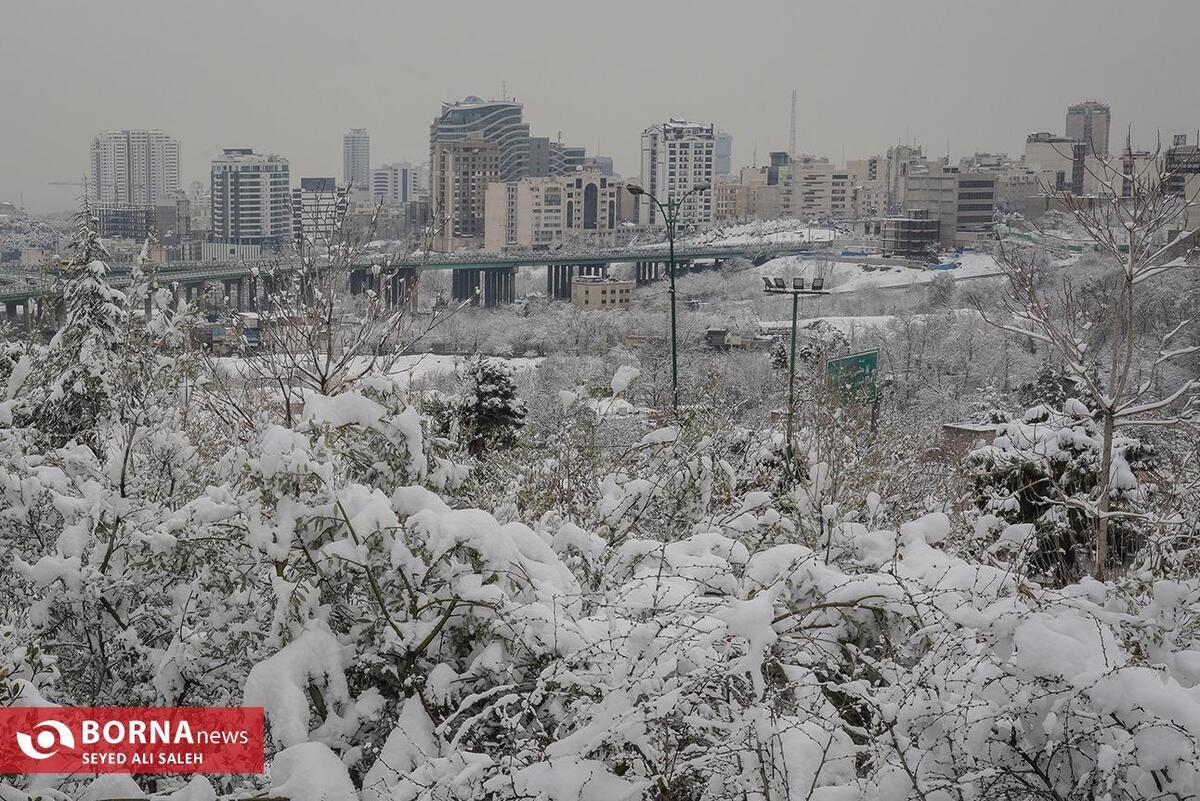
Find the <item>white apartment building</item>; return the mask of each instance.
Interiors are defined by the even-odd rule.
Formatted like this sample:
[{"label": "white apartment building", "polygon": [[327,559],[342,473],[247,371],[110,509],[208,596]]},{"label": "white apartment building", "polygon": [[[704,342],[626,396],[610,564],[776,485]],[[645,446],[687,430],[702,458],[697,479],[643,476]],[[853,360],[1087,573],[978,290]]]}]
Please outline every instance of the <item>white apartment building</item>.
[{"label": "white apartment building", "polygon": [[625,192],[625,183],[622,179],[593,172],[582,172],[567,176],[529,178],[514,182],[494,183],[488,186],[485,207],[485,248],[491,251],[507,247],[540,248],[573,236],[611,244],[622,223],[633,218],[635,207],[632,196]]},{"label": "white apartment building", "polygon": [[408,161],[384,165],[371,170],[371,188],[373,201],[388,206],[395,206],[415,200],[419,189],[419,180],[417,171]]},{"label": "white apartment building", "polygon": [[366,128],[353,128],[343,136],[343,186],[350,188],[355,195],[366,196],[371,186],[370,153],[370,139]]},{"label": "white apartment building", "polygon": [[[716,137],[714,126],[673,119],[667,122],[649,127],[642,132],[641,187],[665,205],[670,197],[678,201],[695,187],[712,184],[714,178]],[[696,192],[683,201],[678,218],[679,224],[684,227],[709,225],[714,218],[711,190]],[[656,205],[646,196],[639,200],[638,222],[645,225],[662,225],[661,214]]]},{"label": "white apartment building", "polygon": [[150,207],[161,197],[181,189],[181,165],[179,141],[159,129],[109,130],[97,134],[92,141],[90,155],[91,175],[88,193],[93,200],[102,205]]},{"label": "white apartment building", "polygon": [[292,232],[297,245],[303,248],[322,248],[338,244],[341,236],[341,224],[348,209],[346,190],[338,187],[335,179],[331,177],[302,178],[299,187],[292,190]]},{"label": "white apartment building", "polygon": [[805,157],[791,162],[779,170],[780,199],[779,206],[780,216],[801,219],[846,219],[859,216],[860,210],[855,173],[847,169],[835,167],[826,160]]},{"label": "white apartment building", "polygon": [[280,249],[289,242],[291,235],[291,193],[289,163],[283,156],[254,153],[250,148],[225,148],[222,155],[212,161],[211,174],[212,241],[233,244],[260,245],[268,249]]}]

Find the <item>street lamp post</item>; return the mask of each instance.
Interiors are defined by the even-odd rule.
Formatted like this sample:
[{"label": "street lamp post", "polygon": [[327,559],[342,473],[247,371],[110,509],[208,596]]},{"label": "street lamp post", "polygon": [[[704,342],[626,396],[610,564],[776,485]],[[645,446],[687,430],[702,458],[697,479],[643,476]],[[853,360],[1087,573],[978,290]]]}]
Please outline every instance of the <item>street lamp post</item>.
[{"label": "street lamp post", "polygon": [[628,191],[636,197],[644,195],[657,206],[662,213],[665,221],[669,248],[669,283],[671,346],[672,388],[672,403],[674,415],[678,417],[679,398],[678,389],[676,318],[676,267],[674,245],[679,212],[685,200],[692,194],[709,190],[712,184],[702,183],[693,187],[677,200],[668,195],[666,207],[653,195],[638,185],[632,184],[627,186]]}]

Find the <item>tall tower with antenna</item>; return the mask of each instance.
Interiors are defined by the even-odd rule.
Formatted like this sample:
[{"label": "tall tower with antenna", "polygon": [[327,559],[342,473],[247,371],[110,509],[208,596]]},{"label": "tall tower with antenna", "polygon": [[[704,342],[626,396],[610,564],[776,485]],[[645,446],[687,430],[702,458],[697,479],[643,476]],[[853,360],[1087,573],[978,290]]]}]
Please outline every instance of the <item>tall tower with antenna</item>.
[{"label": "tall tower with antenna", "polygon": [[795,159],[797,155],[797,91],[793,88],[791,98],[791,111],[789,141],[789,154],[790,158]]}]

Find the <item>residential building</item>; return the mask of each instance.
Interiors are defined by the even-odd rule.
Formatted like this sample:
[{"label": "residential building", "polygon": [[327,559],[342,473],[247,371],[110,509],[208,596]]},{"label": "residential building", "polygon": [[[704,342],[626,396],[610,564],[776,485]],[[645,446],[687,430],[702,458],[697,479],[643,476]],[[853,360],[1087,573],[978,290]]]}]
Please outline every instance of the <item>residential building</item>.
[{"label": "residential building", "polygon": [[[711,186],[714,176],[715,126],[674,119],[664,123],[651,126],[642,132],[641,187],[665,205],[669,197],[681,203],[677,222],[684,228],[712,223],[712,191],[691,191],[700,186]],[[641,197],[639,205],[639,223],[646,225],[662,224],[659,208],[647,197]]]},{"label": "residential building", "polygon": [[747,220],[749,216],[747,210],[750,204],[748,199],[753,188],[729,177],[716,176],[714,180],[712,192],[713,204],[713,222],[722,223]]},{"label": "residential building", "polygon": [[457,142],[467,139],[489,143],[495,147],[499,161],[499,179],[505,181],[518,180],[529,175],[528,168],[530,141],[530,126],[523,121],[523,106],[513,101],[485,101],[475,96],[469,96],[460,102],[443,104],[439,115],[434,119],[430,129],[430,146],[431,164],[436,172],[437,160],[435,150],[438,144]]},{"label": "residential building", "polygon": [[1087,154],[1103,158],[1109,154],[1109,137],[1111,116],[1110,107],[1106,104],[1095,101],[1086,101],[1068,107],[1066,119],[1065,133],[1067,138],[1081,142],[1085,145]]},{"label": "residential building", "polygon": [[419,182],[417,170],[407,162],[400,162],[381,166],[371,171],[371,185],[373,202],[377,204],[381,203],[386,206],[395,206],[415,200],[419,190]]},{"label": "residential building", "polygon": [[371,184],[370,155],[370,138],[365,128],[353,128],[343,136],[343,186],[348,188],[357,196],[364,197],[369,195]]},{"label": "residential building", "polygon": [[101,235],[112,238],[145,239],[153,222],[159,198],[169,196],[181,188],[181,165],[179,141],[159,129],[105,130],[94,137],[90,150],[90,180],[87,191],[98,220]]},{"label": "residential building", "polygon": [[251,148],[225,148],[222,155],[212,161],[210,174],[211,236],[214,242],[236,245],[258,245],[267,250],[283,249],[291,240],[291,193],[289,163],[282,155],[256,154]]},{"label": "residential building", "polygon": [[571,282],[571,301],[574,305],[592,308],[603,308],[624,307],[630,305],[635,285],[635,281],[625,281],[596,276],[574,276]]},{"label": "residential building", "polygon": [[719,180],[714,185],[714,220],[791,218],[806,219],[851,219],[862,215],[858,176],[853,169],[835,167],[826,158],[804,155],[793,158],[786,151],[771,152],[769,166],[742,168],[739,186]]},{"label": "residential building", "polygon": [[449,251],[472,245],[483,245],[486,220],[485,214],[487,185],[501,180],[500,164],[501,160],[500,149],[495,143],[480,139],[462,139],[436,143],[433,154],[432,203],[436,233],[435,246],[442,250]]},{"label": "residential building", "polygon": [[494,183],[487,187],[485,237],[486,250],[499,250],[506,247],[540,248],[573,237],[612,245],[623,222],[634,217],[634,197],[626,192],[624,180],[594,173],[577,172],[566,176],[527,178],[517,182]]},{"label": "residential building", "polygon": [[324,248],[339,244],[341,224],[348,210],[347,189],[338,186],[336,180],[331,177],[301,178],[300,186],[292,190],[292,233],[298,248]]},{"label": "residential building", "polygon": [[778,167],[778,182],[780,189],[779,216],[801,219],[846,219],[859,216],[860,212],[854,172],[833,166],[827,159],[804,156]]},{"label": "residential building", "polygon": [[161,197],[181,189],[181,165],[179,141],[159,129],[105,130],[94,137],[90,153],[91,177],[88,193],[95,202],[116,207],[152,207]]}]

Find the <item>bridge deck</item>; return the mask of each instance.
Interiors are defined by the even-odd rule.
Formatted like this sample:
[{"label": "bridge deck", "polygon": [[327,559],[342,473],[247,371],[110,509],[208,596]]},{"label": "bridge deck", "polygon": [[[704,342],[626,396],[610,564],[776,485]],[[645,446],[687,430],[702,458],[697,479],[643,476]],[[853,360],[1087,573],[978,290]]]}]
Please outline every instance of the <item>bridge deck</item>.
[{"label": "bridge deck", "polygon": [[[667,244],[656,245],[588,250],[525,251],[500,253],[464,252],[399,257],[385,253],[365,255],[356,260],[355,266],[365,268],[378,264],[399,268],[412,268],[424,270],[476,270],[651,261],[665,262],[669,256]],[[873,257],[843,256],[828,250],[832,242],[756,242],[733,244],[681,244],[676,247],[676,259],[680,261],[735,258],[739,257],[760,260],[792,255],[807,255],[828,260],[853,262],[870,261]],[[256,272],[289,271],[294,264],[285,258],[232,262],[171,263],[158,270],[158,282],[191,284],[205,281],[236,280],[247,277]],[[19,302],[53,290],[54,279],[38,271],[20,270],[0,274],[0,302]],[[128,271],[116,267],[110,279],[115,286],[128,285]],[[892,263],[906,263],[898,259]]]}]

